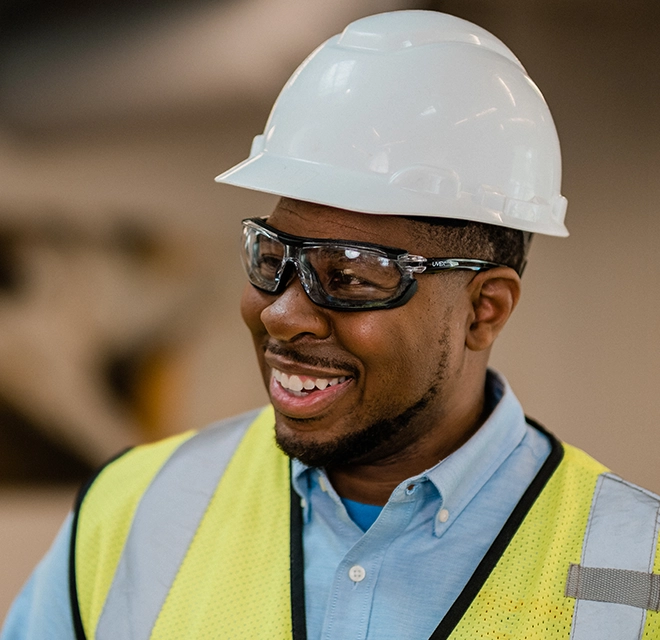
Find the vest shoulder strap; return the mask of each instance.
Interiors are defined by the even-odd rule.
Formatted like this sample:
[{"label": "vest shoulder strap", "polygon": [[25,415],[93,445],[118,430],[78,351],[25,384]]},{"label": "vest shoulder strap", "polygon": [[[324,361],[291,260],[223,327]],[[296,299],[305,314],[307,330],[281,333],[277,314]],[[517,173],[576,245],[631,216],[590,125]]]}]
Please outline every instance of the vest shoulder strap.
[{"label": "vest shoulder strap", "polygon": [[[292,620],[290,589],[290,466],[288,457],[276,446],[274,434],[274,414],[270,407],[261,413],[246,432],[230,461],[198,525],[149,636],[150,640],[213,638],[291,638]],[[141,640],[143,636],[134,636],[134,640]]]},{"label": "vest shoulder strap", "polygon": [[576,599],[570,640],[641,640],[648,616],[655,615],[648,623],[657,624],[657,613],[660,609],[660,574],[653,572],[657,561],[656,552],[660,519],[660,497],[610,473],[604,473],[598,477],[584,537],[580,562],[570,565],[565,592],[566,597]]},{"label": "vest shoulder strap", "polygon": [[[72,547],[75,590],[72,603],[74,611],[79,610],[79,638],[140,637],[131,633],[105,635],[106,619],[128,625],[128,612],[159,610],[181,560],[181,547],[189,544],[217,483],[248,426],[254,421],[258,411],[252,412],[221,422],[199,433],[189,432],[155,444],[137,447],[104,468],[84,495],[77,510]],[[131,594],[125,589],[131,571],[155,572],[157,578],[147,590]],[[190,519],[190,528],[176,526],[183,519]],[[140,626],[146,618],[130,621]]]}]

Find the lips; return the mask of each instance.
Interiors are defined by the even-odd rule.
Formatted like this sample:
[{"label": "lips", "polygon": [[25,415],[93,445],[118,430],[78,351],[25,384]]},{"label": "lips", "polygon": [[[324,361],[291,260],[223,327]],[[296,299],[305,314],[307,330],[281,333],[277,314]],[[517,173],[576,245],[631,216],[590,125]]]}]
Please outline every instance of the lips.
[{"label": "lips", "polygon": [[345,375],[339,376],[321,376],[307,375],[300,372],[285,372],[272,366],[269,388],[271,399],[276,410],[292,418],[303,419],[317,417],[327,409],[343,395],[351,384],[353,378]]}]

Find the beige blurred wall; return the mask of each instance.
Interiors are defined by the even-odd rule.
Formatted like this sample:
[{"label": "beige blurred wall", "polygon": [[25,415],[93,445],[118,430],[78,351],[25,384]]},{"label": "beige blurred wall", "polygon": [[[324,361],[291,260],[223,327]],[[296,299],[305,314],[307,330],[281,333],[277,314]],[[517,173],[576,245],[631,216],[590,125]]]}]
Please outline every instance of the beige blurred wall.
[{"label": "beige blurred wall", "polygon": [[[587,450],[626,478],[660,492],[658,424],[660,420],[658,322],[660,303],[657,292],[660,183],[660,88],[656,69],[660,58],[657,35],[658,9],[651,3],[571,2],[456,2],[440,3],[448,12],[480,22],[512,47],[546,96],[557,123],[564,154],[564,191],[569,201],[567,222],[572,235],[566,240],[536,237],[525,278],[523,300],[493,353],[493,364],[507,376],[529,414],[562,438]],[[214,185],[213,176],[246,156],[252,136],[262,129],[272,96],[261,95],[219,100],[216,106],[201,102],[152,117],[111,117],[46,127],[0,127],[0,219],[67,217],[94,228],[125,212],[176,241],[177,256],[188,254],[205,286],[197,299],[198,311],[182,320],[186,330],[174,349],[172,374],[164,383],[164,432],[196,427],[265,402],[247,334],[238,315],[237,303],[244,280],[237,258],[237,231],[240,218],[269,212],[274,198]],[[26,562],[5,574],[0,595],[0,618],[8,605],[9,592],[22,580],[68,508],[69,492],[60,497],[23,493],[0,499],[0,534],[5,542],[2,563],[19,556]],[[35,543],[22,536],[21,529],[39,534]],[[296,63],[292,59],[281,71],[284,78]]]}]

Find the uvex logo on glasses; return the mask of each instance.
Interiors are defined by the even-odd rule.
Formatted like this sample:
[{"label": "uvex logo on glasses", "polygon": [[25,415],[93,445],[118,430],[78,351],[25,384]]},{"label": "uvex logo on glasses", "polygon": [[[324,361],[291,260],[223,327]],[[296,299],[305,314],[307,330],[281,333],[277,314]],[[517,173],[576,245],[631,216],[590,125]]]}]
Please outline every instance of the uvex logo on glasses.
[{"label": "uvex logo on glasses", "polygon": [[282,293],[296,272],[309,299],[322,307],[345,310],[370,310],[392,308],[405,304],[417,290],[415,273],[436,273],[453,270],[480,271],[504,265],[498,263],[466,258],[427,258],[409,253],[405,250],[368,243],[361,243],[344,240],[303,238],[278,231],[259,218],[243,219],[242,259],[250,284],[265,292],[275,294]]}]

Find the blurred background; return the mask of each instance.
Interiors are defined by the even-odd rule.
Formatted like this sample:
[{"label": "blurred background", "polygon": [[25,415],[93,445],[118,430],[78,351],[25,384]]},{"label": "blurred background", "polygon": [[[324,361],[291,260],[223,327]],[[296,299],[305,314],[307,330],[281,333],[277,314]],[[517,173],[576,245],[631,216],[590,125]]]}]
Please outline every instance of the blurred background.
[{"label": "blurred background", "polygon": [[203,425],[266,402],[247,331],[241,324],[237,302],[245,281],[237,258],[239,220],[268,213],[276,198],[213,184],[214,176],[247,156],[253,135],[261,132],[276,94],[296,66],[313,48],[354,19],[384,10],[420,8],[444,11],[475,22],[493,32],[512,48],[543,92],[555,117],[564,155],[564,193],[568,199],[569,239],[536,237],[525,278],[523,300],[494,354],[493,364],[507,376],[529,413],[561,438],[583,448],[628,479],[660,492],[660,415],[659,282],[660,192],[660,4],[652,0],[459,0],[418,2],[403,0],[145,0],[5,0],[0,5],[0,555],[0,619],[70,508],[76,486],[103,460],[130,445]]}]

